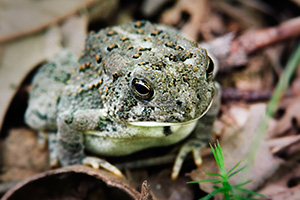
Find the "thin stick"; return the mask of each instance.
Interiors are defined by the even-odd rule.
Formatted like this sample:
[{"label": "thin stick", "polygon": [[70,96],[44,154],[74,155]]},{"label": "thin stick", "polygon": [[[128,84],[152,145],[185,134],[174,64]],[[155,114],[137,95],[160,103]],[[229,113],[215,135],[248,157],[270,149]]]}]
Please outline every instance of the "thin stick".
[{"label": "thin stick", "polygon": [[253,31],[251,31],[243,35],[232,41],[231,48],[231,54],[235,53],[242,50],[243,51],[248,54],[258,49],[269,45],[295,36],[299,36],[300,34],[300,17],[296,17],[280,24],[280,25],[274,27]]}]

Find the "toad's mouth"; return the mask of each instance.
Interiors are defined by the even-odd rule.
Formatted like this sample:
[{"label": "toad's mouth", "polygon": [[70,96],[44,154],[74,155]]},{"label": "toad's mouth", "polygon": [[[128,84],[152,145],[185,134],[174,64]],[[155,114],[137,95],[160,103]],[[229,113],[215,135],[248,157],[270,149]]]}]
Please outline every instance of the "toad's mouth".
[{"label": "toad's mouth", "polygon": [[147,121],[142,121],[128,122],[129,124],[133,126],[146,127],[158,127],[175,126],[184,125],[192,123],[196,121],[203,116],[199,116],[201,117],[195,118],[195,119],[184,122],[163,122]]}]

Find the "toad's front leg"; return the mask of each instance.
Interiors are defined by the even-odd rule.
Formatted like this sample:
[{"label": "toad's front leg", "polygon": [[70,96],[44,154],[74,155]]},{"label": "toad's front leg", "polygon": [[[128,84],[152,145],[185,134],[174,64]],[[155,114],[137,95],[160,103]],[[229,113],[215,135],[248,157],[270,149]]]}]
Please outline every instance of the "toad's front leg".
[{"label": "toad's front leg", "polygon": [[216,83],[215,86],[215,94],[212,105],[208,112],[205,116],[198,120],[198,122],[193,134],[192,137],[187,140],[185,144],[181,147],[174,164],[171,177],[175,180],[178,176],[185,158],[186,157],[188,153],[192,152],[193,153],[194,161],[197,166],[200,166],[202,163],[201,153],[202,149],[206,147],[210,140],[212,132],[213,132],[213,124],[216,118],[219,111],[221,99],[220,87],[218,83]]},{"label": "toad's front leg", "polygon": [[56,150],[59,161],[61,165],[65,166],[78,163],[90,165],[94,168],[98,168],[101,167],[113,173],[118,176],[123,176],[119,169],[109,163],[105,160],[97,157],[93,157],[85,155],[84,148],[85,150],[84,141],[84,132],[91,130],[96,130],[98,121],[100,120],[103,122],[106,118],[106,110],[102,109],[89,109],[87,110],[66,111],[59,115],[57,123],[58,125],[57,146]]}]

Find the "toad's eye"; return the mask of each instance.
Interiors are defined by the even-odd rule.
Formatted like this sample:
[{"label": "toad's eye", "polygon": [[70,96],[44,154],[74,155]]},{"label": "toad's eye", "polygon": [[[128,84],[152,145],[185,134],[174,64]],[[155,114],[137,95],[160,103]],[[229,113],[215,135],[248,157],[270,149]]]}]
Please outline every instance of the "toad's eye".
[{"label": "toad's eye", "polygon": [[149,101],[153,98],[154,94],[154,90],[153,89],[145,80],[134,78],[131,83],[131,87],[133,91],[137,98],[142,100]]},{"label": "toad's eye", "polygon": [[206,75],[207,79],[210,79],[212,77],[214,69],[214,64],[213,60],[209,57],[209,61],[206,71]]}]

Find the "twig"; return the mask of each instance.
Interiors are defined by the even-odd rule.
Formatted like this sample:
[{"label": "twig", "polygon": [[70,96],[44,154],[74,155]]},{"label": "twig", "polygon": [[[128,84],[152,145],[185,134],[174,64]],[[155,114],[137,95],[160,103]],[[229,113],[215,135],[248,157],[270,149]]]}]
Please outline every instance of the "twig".
[{"label": "twig", "polygon": [[259,49],[295,36],[300,36],[300,17],[297,17],[284,22],[279,25],[274,27],[257,30],[251,31],[233,39],[233,35],[231,34],[219,37],[207,43],[199,44],[210,51],[220,62],[220,71],[227,71],[229,67],[232,67],[244,65],[248,62],[248,55],[253,52]]},{"label": "twig", "polygon": [[230,53],[233,54],[240,51],[244,51],[247,55],[248,54],[258,49],[269,45],[286,39],[289,38],[300,35],[300,17],[296,17],[298,18],[294,18],[282,23],[278,26],[249,32],[244,34],[232,41]]},{"label": "twig", "polygon": [[[273,93],[271,90],[261,91],[244,91],[234,88],[222,88],[222,101],[226,102],[227,101],[238,101],[242,100],[248,102],[265,101],[270,99]],[[285,94],[285,97],[289,97],[294,95],[292,91],[288,90]]]}]

